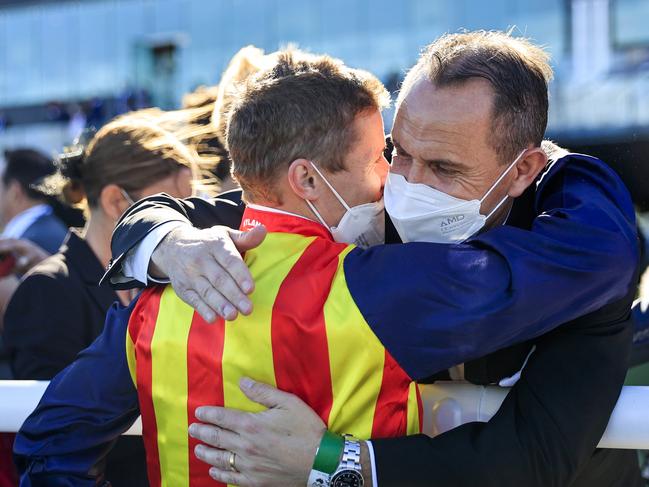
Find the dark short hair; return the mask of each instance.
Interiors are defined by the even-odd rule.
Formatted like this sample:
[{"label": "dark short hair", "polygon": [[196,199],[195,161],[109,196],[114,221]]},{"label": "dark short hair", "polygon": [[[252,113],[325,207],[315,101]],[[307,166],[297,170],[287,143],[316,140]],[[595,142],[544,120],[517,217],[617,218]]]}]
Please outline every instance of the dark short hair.
[{"label": "dark short hair", "polygon": [[381,109],[389,103],[389,95],[380,81],[368,72],[349,68],[339,60],[323,55],[313,55],[290,49],[279,52],[275,63],[251,76],[240,86],[240,90],[232,102],[227,125],[227,145],[233,165],[233,174],[250,200],[262,195],[273,202],[279,200],[269,184],[294,160],[301,158],[317,161],[322,168],[334,172],[344,169],[344,159],[357,136],[350,128],[357,114],[369,109]]},{"label": "dark short hair", "polygon": [[46,196],[32,187],[39,184],[45,178],[56,172],[56,167],[52,159],[33,149],[20,148],[13,150],[5,150],[4,155],[6,165],[2,177],[3,184],[6,186],[15,180],[22,188],[29,198],[36,200],[45,200]]},{"label": "dark short hair", "polygon": [[492,112],[493,128],[492,146],[505,164],[531,143],[540,147],[547,126],[548,112],[548,84],[553,75],[546,52],[526,39],[513,37],[510,33],[491,31],[470,32],[444,35],[428,46],[423,52],[417,63],[408,73],[402,87],[398,103],[406,96],[409,89],[417,80],[424,76],[437,87],[457,85],[472,79],[482,78],[488,81],[493,89],[494,95]]}]

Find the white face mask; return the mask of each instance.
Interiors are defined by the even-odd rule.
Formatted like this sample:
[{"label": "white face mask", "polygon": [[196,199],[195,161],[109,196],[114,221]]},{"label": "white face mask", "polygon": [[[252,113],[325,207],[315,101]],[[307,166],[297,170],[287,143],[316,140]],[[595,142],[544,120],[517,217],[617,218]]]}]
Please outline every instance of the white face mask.
[{"label": "white face mask", "polygon": [[385,219],[383,198],[376,202],[350,207],[328,181],[314,163],[310,163],[346,211],[336,227],[329,227],[315,207],[310,201],[304,200],[323,226],[328,228],[336,242],[354,244],[362,248],[367,248],[374,245],[383,244],[385,240]]},{"label": "white face mask", "polygon": [[423,184],[410,183],[401,175],[389,173],[385,188],[385,207],[392,221],[403,242],[461,243],[482,229],[487,221],[502,205],[509,196],[504,197],[487,216],[480,213],[481,204],[516,164],[526,151],[522,151],[490,188],[481,199],[465,200],[457,198]]}]

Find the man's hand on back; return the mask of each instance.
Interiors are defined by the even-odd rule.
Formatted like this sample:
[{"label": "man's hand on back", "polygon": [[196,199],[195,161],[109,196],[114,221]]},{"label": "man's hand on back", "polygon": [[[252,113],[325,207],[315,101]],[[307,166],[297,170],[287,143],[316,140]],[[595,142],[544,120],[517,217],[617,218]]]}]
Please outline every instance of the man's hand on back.
[{"label": "man's hand on back", "polygon": [[232,230],[221,225],[202,230],[183,225],[171,231],[160,243],[152,255],[148,273],[154,277],[168,277],[175,291],[181,299],[190,305],[208,322],[213,322],[218,315],[228,320],[234,320],[240,311],[244,316],[252,312],[252,304],[248,296],[254,289],[254,282],[241,254],[260,245],[266,234],[266,228],[260,226],[246,232]]},{"label": "man's hand on back", "polygon": [[[248,398],[268,408],[261,412],[253,413],[213,406],[197,408],[196,417],[205,423],[195,423],[190,426],[189,435],[205,443],[197,445],[195,452],[197,458],[211,465],[210,476],[220,482],[248,487],[260,486],[277,487],[300,487],[306,484],[318,446],[326,427],[318,415],[297,396],[278,390],[273,387],[244,378],[240,382],[241,389]],[[234,453],[235,472],[230,467],[230,453]]]}]

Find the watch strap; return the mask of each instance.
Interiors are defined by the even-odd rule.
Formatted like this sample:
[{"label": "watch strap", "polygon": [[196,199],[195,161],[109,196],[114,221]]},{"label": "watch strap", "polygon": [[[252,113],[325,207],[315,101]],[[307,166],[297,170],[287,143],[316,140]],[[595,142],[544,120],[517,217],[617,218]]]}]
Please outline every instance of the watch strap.
[{"label": "watch strap", "polygon": [[344,469],[356,470],[361,471],[361,448],[360,441],[346,434],[344,443],[343,452],[340,463],[338,467],[339,470]]},{"label": "watch strap", "polygon": [[334,434],[327,430],[324,434],[317,450],[312,469],[313,470],[329,475],[337,470],[345,444],[345,440],[342,436]]}]

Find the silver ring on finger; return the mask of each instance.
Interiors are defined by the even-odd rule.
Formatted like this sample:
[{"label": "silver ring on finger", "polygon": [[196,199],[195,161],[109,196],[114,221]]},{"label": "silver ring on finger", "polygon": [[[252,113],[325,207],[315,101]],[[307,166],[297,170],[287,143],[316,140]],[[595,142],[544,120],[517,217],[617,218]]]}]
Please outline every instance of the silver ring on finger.
[{"label": "silver ring on finger", "polygon": [[236,467],[236,455],[234,452],[230,452],[229,459],[228,461],[230,470],[234,472],[238,472],[237,468]]}]

